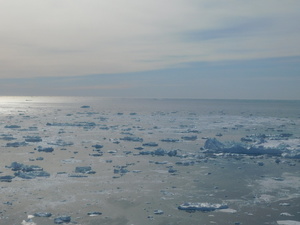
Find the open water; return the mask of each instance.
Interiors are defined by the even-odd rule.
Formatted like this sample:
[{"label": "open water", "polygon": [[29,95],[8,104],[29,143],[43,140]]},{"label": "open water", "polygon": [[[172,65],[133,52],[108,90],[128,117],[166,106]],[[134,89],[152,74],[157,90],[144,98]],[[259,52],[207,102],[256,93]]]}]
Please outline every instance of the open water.
[{"label": "open water", "polygon": [[[245,225],[262,224],[300,224],[300,177],[299,173],[300,139],[300,101],[213,100],[181,99],[135,99],[80,97],[0,97],[0,224],[46,225],[55,223],[55,219],[63,215],[71,216],[68,223],[85,224],[171,224],[241,224]],[[242,146],[246,148],[254,147],[262,151],[258,154],[251,154],[239,152],[229,152],[225,149],[215,149],[206,145],[207,140],[217,141],[227,146]],[[226,204],[227,209],[207,211],[195,210],[184,211],[177,208],[184,203]],[[34,176],[28,170],[35,167],[42,175]],[[32,216],[39,212],[51,213],[50,217]],[[274,149],[277,154],[267,154],[269,149]],[[15,168],[13,162],[19,163],[20,168]],[[91,170],[79,172],[83,167]]]}]

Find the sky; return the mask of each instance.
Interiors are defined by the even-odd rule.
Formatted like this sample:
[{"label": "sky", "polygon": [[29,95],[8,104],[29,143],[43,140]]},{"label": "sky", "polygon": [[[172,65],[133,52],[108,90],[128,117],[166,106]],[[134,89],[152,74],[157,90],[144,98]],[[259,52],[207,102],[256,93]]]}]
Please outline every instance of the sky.
[{"label": "sky", "polygon": [[0,0],[0,95],[43,95],[123,97],[227,99],[277,99],[300,100],[300,0],[248,0],[244,1],[236,0],[221,1],[217,0],[125,0],[114,0],[110,1],[98,0]]}]

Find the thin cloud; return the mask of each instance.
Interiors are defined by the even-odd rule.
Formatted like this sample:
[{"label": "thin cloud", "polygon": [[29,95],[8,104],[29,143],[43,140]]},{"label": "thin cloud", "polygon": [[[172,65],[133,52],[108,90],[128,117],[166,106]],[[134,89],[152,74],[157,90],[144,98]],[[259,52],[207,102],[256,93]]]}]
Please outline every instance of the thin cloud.
[{"label": "thin cloud", "polygon": [[242,21],[237,21],[227,27],[223,26],[217,29],[207,29],[209,30],[202,29],[198,30],[200,31],[195,31],[187,32],[183,33],[184,39],[184,41],[188,42],[192,42],[196,41],[197,42],[213,40],[218,39],[228,39],[247,38],[255,36],[259,34],[266,34],[272,24],[271,22],[264,18],[260,19],[254,19]]},{"label": "thin cloud", "polygon": [[80,91],[89,90],[87,91],[94,90],[100,90],[98,91],[105,90],[122,90],[127,89],[134,88],[134,85],[126,84],[118,84],[116,85],[94,85],[88,86],[70,87],[64,88],[64,90],[69,91],[76,91],[76,90]]}]

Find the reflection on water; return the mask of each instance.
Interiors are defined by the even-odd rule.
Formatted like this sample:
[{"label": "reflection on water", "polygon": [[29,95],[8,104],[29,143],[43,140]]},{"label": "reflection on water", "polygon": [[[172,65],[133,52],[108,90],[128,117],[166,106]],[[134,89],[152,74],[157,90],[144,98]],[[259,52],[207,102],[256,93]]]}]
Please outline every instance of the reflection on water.
[{"label": "reflection on water", "polygon": [[[298,157],[300,142],[299,101],[251,101],[229,100],[147,99],[93,98],[85,97],[0,97],[0,141],[1,149],[0,168],[1,202],[0,223],[11,224],[32,223],[48,225],[54,223],[54,219],[64,215],[71,216],[71,222],[83,224],[275,224],[279,221],[300,221],[300,190],[299,161]],[[204,148],[207,138],[214,138],[227,145],[239,143],[245,146],[252,146],[264,148],[274,148],[282,153],[278,155],[262,154],[258,155],[229,153]],[[178,210],[178,206],[186,202],[196,203],[227,204],[229,209],[206,212]],[[48,212],[53,214],[49,217],[26,217],[38,212]]]}]

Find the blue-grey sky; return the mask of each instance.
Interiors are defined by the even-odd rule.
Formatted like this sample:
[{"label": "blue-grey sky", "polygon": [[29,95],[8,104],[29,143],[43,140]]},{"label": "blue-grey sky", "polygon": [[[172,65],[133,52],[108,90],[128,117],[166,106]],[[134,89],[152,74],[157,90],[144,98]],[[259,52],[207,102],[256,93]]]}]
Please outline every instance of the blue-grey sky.
[{"label": "blue-grey sky", "polygon": [[0,0],[0,95],[83,95],[117,97],[194,98],[272,99],[300,99],[300,0],[253,0],[249,1],[231,0],[227,1],[207,0],[162,0],[158,1],[148,0],[116,0],[112,1],[96,0],[16,0],[12,1]]}]

